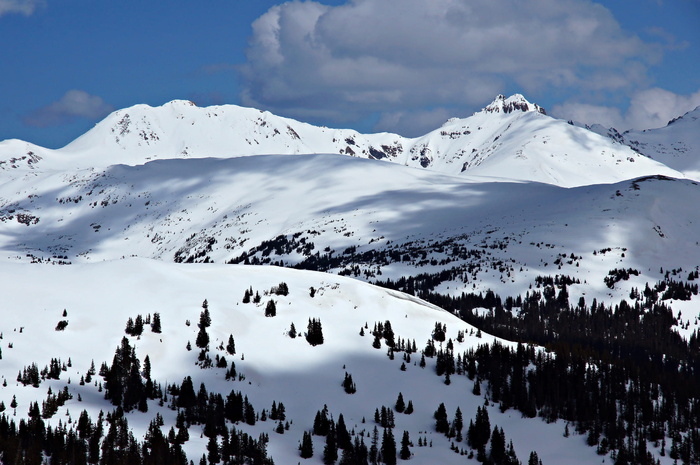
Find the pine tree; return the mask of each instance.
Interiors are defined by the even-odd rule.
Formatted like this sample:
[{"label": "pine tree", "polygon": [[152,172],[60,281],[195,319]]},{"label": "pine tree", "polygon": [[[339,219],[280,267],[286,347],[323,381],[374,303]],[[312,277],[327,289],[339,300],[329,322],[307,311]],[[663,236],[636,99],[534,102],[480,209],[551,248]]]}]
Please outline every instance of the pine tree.
[{"label": "pine tree", "polygon": [[196,339],[196,345],[198,348],[205,349],[208,347],[210,339],[205,327],[201,326]]},{"label": "pine tree", "polygon": [[353,394],[357,391],[356,386],[352,379],[352,375],[349,375],[346,371],[345,373],[345,377],[343,382],[342,385],[346,393],[351,394]]},{"label": "pine tree", "polygon": [[462,434],[463,424],[463,416],[460,408],[458,406],[455,413],[455,418],[454,418],[452,426],[456,434],[456,438],[457,442],[461,442],[463,438]]},{"label": "pine tree", "polygon": [[133,332],[132,335],[135,336],[141,336],[143,332],[144,328],[144,324],[142,316],[139,313],[136,318],[134,322]]},{"label": "pine tree", "polygon": [[221,461],[221,457],[216,435],[211,435],[207,447],[208,452],[207,457],[209,464],[216,464]]},{"label": "pine tree", "polygon": [[371,464],[376,465],[378,462],[379,447],[378,430],[376,425],[373,430],[371,443],[369,451],[369,459]]},{"label": "pine tree", "polygon": [[268,317],[272,317],[276,316],[276,306],[273,300],[269,300],[266,306],[265,311],[265,316]]},{"label": "pine tree", "polygon": [[342,412],[338,418],[335,429],[336,431],[336,441],[338,449],[347,449],[352,447],[351,437],[347,429]]},{"label": "pine tree", "polygon": [[323,453],[323,463],[326,465],[330,465],[334,464],[338,457],[338,449],[335,424],[332,420],[329,425],[329,430],[326,436],[326,440]]},{"label": "pine tree", "polygon": [[151,324],[151,328],[152,332],[157,333],[161,333],[162,329],[161,326],[161,322],[160,315],[157,311],[153,316],[153,320]]},{"label": "pine tree", "polygon": [[490,456],[491,460],[495,463],[499,464],[504,462],[506,455],[506,449],[505,436],[503,430],[495,426],[491,435]]},{"label": "pine tree", "polygon": [[434,417],[436,421],[436,431],[440,433],[447,433],[449,430],[449,424],[445,405],[442,402],[434,413]]},{"label": "pine tree", "polygon": [[374,339],[372,345],[373,348],[377,349],[381,348],[381,340],[380,335],[376,330],[374,333]]},{"label": "pine tree", "polygon": [[306,340],[310,345],[314,346],[323,344],[324,340],[321,323],[320,319],[314,319],[309,319],[307,330]]},{"label": "pine tree", "polygon": [[404,431],[401,442],[401,447],[399,455],[402,460],[407,460],[411,458],[411,453],[409,448],[410,442],[409,435],[408,431]]},{"label": "pine tree", "polygon": [[235,344],[234,338],[233,338],[232,334],[230,334],[228,340],[226,348],[226,350],[230,355],[234,355],[236,353]]},{"label": "pine tree", "polygon": [[129,335],[133,335],[134,333],[134,322],[132,318],[130,317],[129,316],[125,329],[125,333]]},{"label": "pine tree", "polygon": [[385,464],[390,465],[396,465],[397,461],[396,450],[396,443],[391,429],[389,428],[384,429],[382,442],[381,446],[381,450],[382,458]]},{"label": "pine tree", "polygon": [[532,451],[529,456],[528,465],[542,465],[542,461],[539,458],[537,452],[533,451]]},{"label": "pine tree", "polygon": [[207,301],[206,298],[203,302],[202,306],[203,310],[200,314],[200,318],[199,327],[202,328],[207,328],[211,326],[211,319]]},{"label": "pine tree", "polygon": [[406,407],[404,401],[401,391],[398,395],[395,405],[395,409],[398,413],[402,413],[404,412]]},{"label": "pine tree", "polygon": [[409,415],[413,413],[414,409],[413,405],[412,400],[409,400],[406,408],[403,413]]},{"label": "pine tree", "polygon": [[293,322],[292,322],[288,333],[289,337],[293,339],[296,338],[297,334],[297,331],[295,327]]}]

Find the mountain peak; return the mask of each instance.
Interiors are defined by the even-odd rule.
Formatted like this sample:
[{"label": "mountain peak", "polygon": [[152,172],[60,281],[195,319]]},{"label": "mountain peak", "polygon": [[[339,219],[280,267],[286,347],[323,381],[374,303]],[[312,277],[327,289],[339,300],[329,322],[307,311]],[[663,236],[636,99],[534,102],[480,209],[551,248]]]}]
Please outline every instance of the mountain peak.
[{"label": "mountain peak", "polygon": [[486,106],[482,111],[488,113],[502,113],[507,114],[517,110],[518,111],[527,112],[532,111],[547,115],[545,109],[536,104],[534,104],[526,100],[524,96],[520,94],[514,94],[506,98],[502,93],[496,96],[493,102]]}]

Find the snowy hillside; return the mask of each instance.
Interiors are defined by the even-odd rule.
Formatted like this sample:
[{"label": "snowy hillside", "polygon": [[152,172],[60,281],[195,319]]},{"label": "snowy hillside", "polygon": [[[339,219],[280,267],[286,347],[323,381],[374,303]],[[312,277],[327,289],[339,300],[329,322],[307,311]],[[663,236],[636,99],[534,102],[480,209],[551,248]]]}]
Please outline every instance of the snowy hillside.
[{"label": "snowy hillside", "polygon": [[700,106],[694,110],[669,122],[666,127],[641,131],[628,131],[618,135],[618,140],[642,154],[651,158],[673,169],[681,172],[690,179],[700,180]]},{"label": "snowy hillside", "polygon": [[610,183],[641,176],[658,174],[682,178],[678,172],[642,156],[618,142],[545,115],[543,109],[517,94],[508,98],[500,95],[489,105],[469,118],[449,120],[441,127],[424,136],[411,139],[388,133],[364,135],[352,130],[317,127],[257,110],[230,105],[201,108],[188,101],[173,101],[159,107],[140,105],[116,111],[66,147],[55,151],[31,146],[19,141],[9,141],[0,146],[0,167],[11,168],[68,169],[102,167],[117,164],[136,165],[159,159],[216,157],[225,158],[264,154],[341,154],[355,157],[376,159],[456,175],[461,173],[547,183],[568,187],[600,183]]},{"label": "snowy hillside", "polygon": [[[143,365],[147,355],[150,361],[150,378],[164,389],[190,375],[196,392],[202,382],[209,393],[227,395],[233,390],[242,392],[258,414],[257,421],[236,423],[235,428],[255,438],[264,433],[270,436],[267,451],[276,463],[321,463],[325,437],[313,436],[314,458],[303,461],[297,449],[304,432],[313,429],[314,413],[326,406],[336,422],[342,413],[347,428],[370,445],[374,411],[388,405],[395,418],[394,434],[398,445],[405,430],[413,441],[411,463],[422,464],[472,462],[449,449],[452,441],[434,430],[433,412],[444,402],[451,419],[458,406],[464,415],[465,427],[484,403],[484,396],[470,394],[475,381],[456,375],[448,386],[435,373],[435,360],[428,357],[425,368],[419,367],[420,355],[397,351],[393,361],[387,355],[386,340],[381,340],[381,349],[374,349],[371,332],[376,322],[390,322],[397,341],[402,340],[425,346],[437,322],[446,326],[446,336],[453,341],[455,354],[494,340],[448,313],[408,296],[337,276],[276,268],[211,265],[183,266],[139,259],[66,267],[46,267],[0,264],[0,281],[6,310],[1,324],[2,346],[0,399],[16,421],[26,417],[31,402],[45,403],[48,388],[57,394],[65,388],[72,398],[43,420],[49,425],[73,428],[84,409],[94,422],[100,412],[113,408],[104,397],[105,378],[96,373],[90,382],[82,384],[93,361],[98,371],[103,361],[109,365],[124,336]],[[492,424],[502,428],[522,461],[535,449],[544,463],[591,463],[597,459],[594,449],[587,447],[582,436],[563,437],[564,422],[547,423],[489,405],[487,409]],[[137,438],[142,438],[158,413],[164,418],[163,435],[176,423],[175,399],[160,405],[157,399],[147,401],[147,413],[135,409],[126,416]],[[200,368],[195,340],[205,298],[211,316],[209,357],[225,358],[226,367]],[[39,381],[38,387],[16,381],[17,375],[35,362],[40,369],[54,358],[65,369]],[[208,437],[202,435],[203,425],[192,424],[183,449],[195,462],[207,451]],[[130,318],[153,318],[157,312],[162,323],[161,332],[156,334],[147,323],[142,336],[126,336],[123,330]],[[322,323],[323,343],[312,347],[304,338],[308,319],[317,318]],[[286,407],[285,421],[259,418],[264,409],[269,413],[273,401]],[[393,410],[399,393],[415,408],[411,415]],[[262,296],[260,304],[241,302],[249,288]],[[350,374],[357,392],[348,395],[341,385],[346,374]],[[276,316],[265,318],[265,306],[272,299],[276,304]],[[286,283],[289,295],[270,294],[270,288]],[[235,355],[224,349],[230,335],[234,338]],[[237,375],[229,381],[224,374],[234,365]],[[295,339],[288,335],[292,322],[300,333]],[[61,320],[67,323],[62,330],[55,329]],[[459,331],[464,331],[463,342],[457,341]],[[456,442],[461,450],[468,449],[464,442]],[[279,423],[289,428],[276,432]],[[17,407],[9,407],[14,397]]]},{"label": "snowy hillside", "polygon": [[700,463],[700,403],[700,211],[700,186],[696,180],[697,109],[660,130],[623,134],[583,128],[548,117],[542,109],[518,95],[501,97],[471,117],[451,121],[419,139],[317,127],[236,106],[199,108],[186,101],[118,110],[63,150],[48,150],[16,139],[0,143],[0,286],[4,299],[0,335],[0,461],[5,465],[57,463],[144,464],[204,464],[390,464],[483,463],[503,465]]},{"label": "snowy hillside", "polygon": [[[134,167],[117,166],[102,170],[85,170],[69,174],[32,172],[0,187],[0,249],[5,260],[90,262],[134,256],[181,262],[281,263],[377,280],[457,268],[459,278],[447,279],[440,289],[451,294],[469,290],[495,290],[512,295],[524,293],[539,274],[564,273],[588,282],[580,291],[604,300],[617,299],[630,291],[620,287],[613,295],[602,281],[609,270],[626,266],[642,270],[641,283],[658,279],[658,267],[692,269],[697,265],[700,219],[694,205],[700,204],[700,188],[695,182],[665,178],[646,178],[614,184],[568,189],[535,183],[493,183],[477,177],[456,177],[367,160],[332,155],[304,155],[296,156],[261,156],[227,159],[165,160]],[[605,255],[593,252],[605,249],[613,250]]]}]

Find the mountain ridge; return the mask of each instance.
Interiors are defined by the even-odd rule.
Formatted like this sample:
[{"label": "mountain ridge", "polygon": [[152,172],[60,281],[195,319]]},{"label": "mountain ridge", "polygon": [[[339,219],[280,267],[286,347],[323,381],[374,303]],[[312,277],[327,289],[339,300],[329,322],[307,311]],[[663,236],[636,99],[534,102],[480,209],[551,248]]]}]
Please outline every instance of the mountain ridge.
[{"label": "mountain ridge", "polygon": [[54,151],[15,141],[0,144],[0,167],[20,169],[42,168],[55,170],[101,167],[117,164],[137,165],[156,159],[183,158],[232,157],[269,154],[333,153],[362,158],[375,159],[452,175],[472,174],[512,180],[542,182],[568,187],[601,183],[610,183],[641,176],[659,174],[674,177],[684,177],[682,173],[641,155],[625,145],[592,132],[549,117],[542,108],[529,102],[519,93],[507,98],[501,95],[483,109],[469,117],[449,120],[439,128],[418,138],[407,138],[391,133],[361,134],[353,130],[318,127],[274,115],[264,111],[230,105],[199,108],[190,101],[175,100],[158,107],[139,105],[113,112],[92,129],[63,148]]}]

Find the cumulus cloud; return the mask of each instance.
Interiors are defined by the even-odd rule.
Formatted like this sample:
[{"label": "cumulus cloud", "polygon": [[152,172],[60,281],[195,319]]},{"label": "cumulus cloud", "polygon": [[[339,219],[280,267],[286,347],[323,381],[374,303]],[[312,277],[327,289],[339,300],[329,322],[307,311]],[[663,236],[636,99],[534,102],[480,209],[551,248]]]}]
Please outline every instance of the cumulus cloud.
[{"label": "cumulus cloud", "polygon": [[100,97],[91,95],[84,91],[80,90],[70,90],[57,101],[36,110],[24,118],[24,123],[33,126],[40,127],[57,126],[70,123],[78,118],[97,119],[104,116],[113,110],[112,106],[108,104]]},{"label": "cumulus cloud", "polygon": [[463,0],[351,0],[341,6],[329,6],[314,2],[291,2],[273,7],[254,22],[246,62],[241,68],[243,103],[297,116],[330,117],[337,121],[359,118],[371,113],[387,113],[383,120],[388,123],[400,112],[406,119],[409,111],[428,107],[467,108],[486,103],[505,87],[514,86],[530,94],[552,89],[584,89],[592,92],[630,89],[644,81],[647,67],[660,59],[661,47],[643,42],[640,38],[623,30],[609,11],[602,6],[585,0],[496,0],[467,2]]},{"label": "cumulus cloud", "polygon": [[600,124],[606,127],[614,127],[621,131],[632,129],[640,130],[656,128],[665,126],[670,120],[696,108],[700,105],[700,90],[690,95],[680,95],[661,88],[650,88],[635,93],[632,97],[628,108],[624,113],[614,107],[593,105],[584,103],[569,102],[553,107],[550,113],[560,118],[577,121],[588,124]]},{"label": "cumulus cloud", "polygon": [[33,14],[35,10],[46,3],[42,0],[0,0],[0,17],[6,14],[15,13],[23,14],[26,16]]}]

